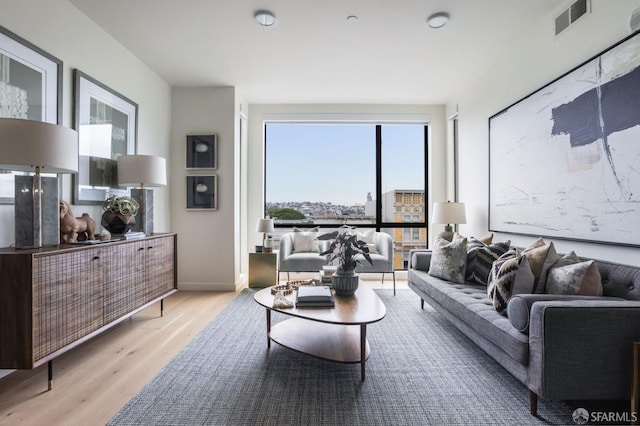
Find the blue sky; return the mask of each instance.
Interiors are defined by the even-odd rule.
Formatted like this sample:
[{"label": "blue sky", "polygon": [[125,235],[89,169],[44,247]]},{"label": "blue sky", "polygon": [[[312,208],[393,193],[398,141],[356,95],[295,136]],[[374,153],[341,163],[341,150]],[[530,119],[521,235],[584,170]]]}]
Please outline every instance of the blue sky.
[{"label": "blue sky", "polygon": [[[272,123],[267,125],[266,176],[266,202],[294,201],[329,202],[336,204],[364,204],[368,191],[375,197],[375,124],[296,124]],[[423,125],[383,125],[383,192],[395,189],[423,189],[424,151]]]}]

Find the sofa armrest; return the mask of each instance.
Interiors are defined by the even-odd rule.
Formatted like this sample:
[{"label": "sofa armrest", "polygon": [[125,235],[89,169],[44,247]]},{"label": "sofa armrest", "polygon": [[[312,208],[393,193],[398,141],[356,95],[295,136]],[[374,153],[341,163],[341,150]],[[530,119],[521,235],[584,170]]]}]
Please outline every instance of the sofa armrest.
[{"label": "sofa armrest", "polygon": [[626,399],[630,396],[631,382],[632,343],[640,340],[640,302],[634,301],[603,300],[598,297],[591,300],[539,301],[532,303],[529,336],[529,357],[528,382],[530,390],[546,399]]},{"label": "sofa armrest", "polygon": [[289,256],[292,254],[293,248],[293,244],[292,237],[289,233],[285,233],[280,238],[278,258],[279,258],[280,264]]},{"label": "sofa armrest", "polygon": [[430,249],[413,249],[409,251],[408,269],[414,269],[427,271],[429,270],[432,252]]},{"label": "sofa armrest", "polygon": [[529,330],[530,319],[531,315],[531,309],[534,303],[544,301],[558,301],[581,300],[589,301],[600,300],[611,300],[624,301],[624,299],[613,297],[600,297],[596,298],[592,296],[572,295],[542,294],[516,294],[509,299],[507,310],[507,316],[512,325],[519,331],[526,334]]}]

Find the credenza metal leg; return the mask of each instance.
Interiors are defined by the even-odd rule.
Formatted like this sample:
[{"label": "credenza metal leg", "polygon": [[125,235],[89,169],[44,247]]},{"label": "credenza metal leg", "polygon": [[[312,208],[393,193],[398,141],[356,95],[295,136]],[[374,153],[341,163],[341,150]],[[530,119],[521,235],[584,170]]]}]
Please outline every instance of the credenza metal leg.
[{"label": "credenza metal leg", "polygon": [[53,364],[52,360],[49,360],[47,366],[48,364],[48,389],[49,391],[52,390],[53,384]]}]

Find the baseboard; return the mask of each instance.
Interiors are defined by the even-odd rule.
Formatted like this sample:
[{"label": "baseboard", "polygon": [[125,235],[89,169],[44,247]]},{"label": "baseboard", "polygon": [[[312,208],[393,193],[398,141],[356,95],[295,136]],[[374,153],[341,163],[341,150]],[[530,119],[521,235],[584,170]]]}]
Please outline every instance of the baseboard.
[{"label": "baseboard", "polygon": [[178,285],[178,290],[183,291],[236,291],[236,286],[231,283],[214,283],[192,282],[194,283],[186,282],[180,282]]}]

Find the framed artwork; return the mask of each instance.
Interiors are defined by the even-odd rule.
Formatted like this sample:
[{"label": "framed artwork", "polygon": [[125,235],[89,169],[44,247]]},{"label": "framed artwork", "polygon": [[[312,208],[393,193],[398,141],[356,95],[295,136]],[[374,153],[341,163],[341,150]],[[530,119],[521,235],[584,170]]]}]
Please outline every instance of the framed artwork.
[{"label": "framed artwork", "polygon": [[187,176],[187,209],[200,209],[217,210],[217,175],[200,175],[198,176]]},{"label": "framed artwork", "polygon": [[217,169],[217,135],[213,134],[202,135],[187,135],[186,140],[186,167],[189,169]]},{"label": "framed artwork", "polygon": [[[3,27],[0,26],[0,118],[19,118],[58,124],[62,122],[62,61],[39,48]],[[14,200],[14,172],[0,172],[0,204],[12,204]]]},{"label": "framed artwork", "polygon": [[635,33],[521,100],[489,118],[489,230],[494,231],[640,247],[640,113],[640,33]]},{"label": "framed artwork", "polygon": [[79,134],[79,172],[73,176],[74,204],[100,204],[110,195],[128,195],[129,191],[124,187],[118,186],[117,171],[117,158],[122,155],[136,154],[138,104],[80,71],[74,69],[75,127]]}]

